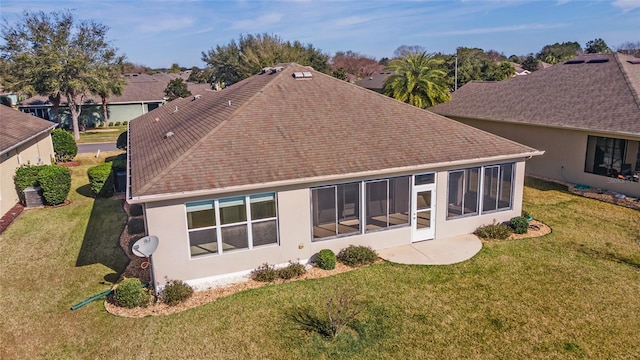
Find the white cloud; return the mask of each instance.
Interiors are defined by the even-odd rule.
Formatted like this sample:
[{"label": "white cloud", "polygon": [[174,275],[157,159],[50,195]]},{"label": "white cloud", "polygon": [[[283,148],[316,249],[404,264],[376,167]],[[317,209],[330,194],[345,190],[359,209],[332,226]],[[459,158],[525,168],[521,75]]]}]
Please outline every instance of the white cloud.
[{"label": "white cloud", "polygon": [[279,13],[270,13],[259,17],[256,19],[250,19],[237,21],[233,22],[232,29],[238,29],[250,31],[257,29],[259,30],[270,25],[276,24],[282,20],[283,15]]},{"label": "white cloud", "polygon": [[191,18],[185,17],[166,17],[161,19],[159,18],[153,18],[147,19],[145,23],[137,25],[137,28],[140,32],[151,33],[166,31],[171,30],[169,31],[179,30],[191,27],[195,21]]},{"label": "white cloud", "polygon": [[479,28],[462,30],[458,30],[442,32],[428,33],[424,35],[473,35],[495,33],[499,33],[519,31],[541,30],[559,28],[567,26],[563,24],[522,24],[524,25],[507,26],[487,28]]},{"label": "white cloud", "polygon": [[637,8],[640,8],[640,1],[636,0],[617,0],[612,3],[613,7],[617,7],[623,10],[623,12],[627,12],[633,10]]},{"label": "white cloud", "polygon": [[370,21],[374,18],[369,17],[359,16],[351,16],[347,17],[338,19],[335,21],[335,25],[341,27],[346,27],[359,24],[365,23]]}]

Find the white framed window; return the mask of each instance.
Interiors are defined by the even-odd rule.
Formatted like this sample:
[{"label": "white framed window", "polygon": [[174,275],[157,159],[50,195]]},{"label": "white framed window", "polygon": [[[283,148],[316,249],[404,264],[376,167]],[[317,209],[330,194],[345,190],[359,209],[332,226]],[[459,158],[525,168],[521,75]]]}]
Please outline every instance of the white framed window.
[{"label": "white framed window", "polygon": [[219,254],[236,250],[249,249],[260,246],[278,244],[278,238],[276,199],[275,193],[258,194],[186,203],[186,211],[190,253],[191,258],[206,255]]},{"label": "white framed window", "polygon": [[365,200],[366,222],[365,232],[375,231],[398,226],[409,226],[409,215],[410,181],[411,177],[405,176],[394,178],[370,181],[365,182],[366,196]]},{"label": "white framed window", "polygon": [[513,163],[492,165],[449,171],[448,192],[448,204],[447,219],[469,216],[511,209],[513,200],[513,187],[514,165]]},{"label": "white framed window", "polygon": [[313,232],[313,240],[361,233],[361,188],[360,183],[349,183],[347,184],[332,185],[311,189],[312,204]]}]

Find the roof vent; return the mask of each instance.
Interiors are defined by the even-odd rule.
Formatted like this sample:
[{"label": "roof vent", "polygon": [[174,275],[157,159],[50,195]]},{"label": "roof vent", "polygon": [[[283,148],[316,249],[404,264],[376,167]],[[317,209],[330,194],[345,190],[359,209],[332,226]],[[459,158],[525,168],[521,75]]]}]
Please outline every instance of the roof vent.
[{"label": "roof vent", "polygon": [[179,112],[178,111],[178,107],[176,104],[174,111],[173,109],[173,113]]},{"label": "roof vent", "polygon": [[296,79],[311,79],[312,77],[312,73],[310,72],[294,72],[293,77]]},{"label": "roof vent", "polygon": [[282,66],[277,66],[272,68],[271,69],[271,74],[273,74],[281,71],[285,68]]},{"label": "roof vent", "polygon": [[627,62],[631,64],[636,65],[640,64],[640,58],[636,58],[636,59],[627,60]]},{"label": "roof vent", "polygon": [[170,131],[166,133],[165,134],[163,138],[166,139],[167,139],[175,135],[172,131]]},{"label": "roof vent", "polygon": [[580,59],[575,59],[577,60],[569,60],[564,63],[566,65],[575,64],[579,64],[584,63],[584,60]]},{"label": "roof vent", "polygon": [[608,59],[604,59],[600,58],[602,59],[595,59],[587,61],[587,63],[591,64],[596,63],[606,63],[610,60]]},{"label": "roof vent", "polygon": [[196,94],[193,98],[193,102],[194,101],[198,99],[202,97],[201,96],[200,94]]},{"label": "roof vent", "polygon": [[261,69],[260,74],[272,73],[272,68],[270,67],[265,67]]}]

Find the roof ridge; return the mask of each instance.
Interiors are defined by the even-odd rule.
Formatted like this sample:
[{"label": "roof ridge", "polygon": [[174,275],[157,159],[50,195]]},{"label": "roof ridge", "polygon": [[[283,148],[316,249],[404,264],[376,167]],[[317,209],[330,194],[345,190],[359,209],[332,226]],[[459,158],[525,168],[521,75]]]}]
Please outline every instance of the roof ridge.
[{"label": "roof ridge", "polygon": [[[237,115],[239,111],[244,109],[250,103],[254,101],[256,97],[263,94],[265,89],[267,89],[277,78],[281,76],[283,72],[281,71],[272,79],[266,84],[261,87],[251,96],[245,101],[226,118],[205,135],[203,136],[185,151],[170,164],[159,173],[147,182],[147,184],[139,189],[138,192],[143,192],[154,186],[157,183],[163,180],[164,176],[171,172],[174,168],[178,166],[183,159],[187,158],[198,149],[200,144],[204,143],[214,135]],[[270,73],[265,75],[270,76]],[[222,95],[222,92],[217,93]],[[250,77],[244,80],[250,79]]]},{"label": "roof ridge", "polygon": [[626,84],[630,91],[639,110],[640,110],[640,95],[636,89],[633,85],[626,70],[622,64],[623,59],[619,59],[621,54],[617,52],[613,54],[616,61],[616,65],[617,65],[622,74]]}]

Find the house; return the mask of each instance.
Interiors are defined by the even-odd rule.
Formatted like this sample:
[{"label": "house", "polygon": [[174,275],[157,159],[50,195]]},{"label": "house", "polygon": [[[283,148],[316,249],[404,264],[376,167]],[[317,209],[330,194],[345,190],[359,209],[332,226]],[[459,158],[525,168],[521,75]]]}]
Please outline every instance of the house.
[{"label": "house", "polygon": [[531,160],[527,165],[527,172],[532,175],[639,197],[640,187],[638,176],[640,169],[640,59],[621,54],[594,54],[579,56],[560,64],[522,76],[498,82],[471,82],[460,88],[449,102],[437,105],[429,110],[478,128],[545,151],[545,155]]},{"label": "house", "polygon": [[284,264],[291,260],[307,261],[320,250],[327,248],[337,252],[351,244],[370,246],[377,250],[436,238],[443,239],[472,232],[480,225],[504,221],[521,214],[525,160],[542,152],[412,106],[297,64],[284,64],[261,72],[221,91],[177,100],[131,121],[129,126],[127,202],[143,205],[147,234],[158,237],[159,245],[152,257],[153,276],[158,287],[168,280],[181,279],[198,288],[244,276],[263,263]]},{"label": "house", "polygon": [[514,62],[510,62],[511,66],[514,68],[515,72],[516,73],[512,76],[520,76],[527,75],[531,74],[531,71],[524,69],[521,64],[516,63]]},{"label": "house", "polygon": [[[146,113],[166,103],[166,96],[164,91],[171,80],[178,78],[185,78],[186,74],[176,74],[160,73],[152,75],[135,73],[125,75],[126,83],[121,96],[113,96],[108,98],[107,109],[110,125],[127,121]],[[36,95],[18,104],[18,108],[23,112],[30,113],[47,120],[57,121],[53,106],[47,97]],[[84,100],[79,122],[90,125],[102,122],[102,99],[98,96],[87,96]],[[66,103],[64,96],[60,109],[63,127],[71,127],[71,115]],[[211,90],[209,84],[203,84],[187,83],[189,89],[194,95]]]},{"label": "house", "polygon": [[51,164],[51,159],[55,157],[50,133],[58,125],[21,112],[4,105],[0,105],[0,215],[4,214],[20,201],[13,180],[16,170],[20,165],[29,164],[33,165],[40,164]]},{"label": "house", "polygon": [[363,79],[356,82],[356,84],[365,88],[375,91],[379,93],[383,93],[384,89],[384,84],[387,78],[392,75],[392,72],[385,71],[387,72],[379,72],[371,74],[369,77]]}]

